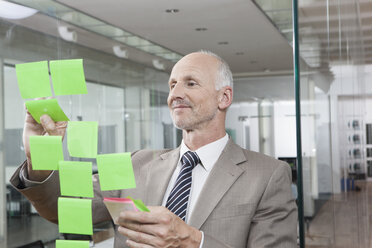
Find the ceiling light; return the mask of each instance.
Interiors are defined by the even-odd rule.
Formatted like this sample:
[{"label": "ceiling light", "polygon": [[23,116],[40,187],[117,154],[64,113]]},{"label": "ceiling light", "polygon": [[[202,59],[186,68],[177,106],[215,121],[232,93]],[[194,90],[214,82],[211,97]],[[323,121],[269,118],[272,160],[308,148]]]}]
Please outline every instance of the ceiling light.
[{"label": "ceiling light", "polygon": [[116,56],[120,58],[128,58],[128,52],[125,48],[124,50],[120,45],[117,45],[113,46],[113,51]]},{"label": "ceiling light", "polygon": [[166,9],[166,11],[165,9],[166,13],[178,13],[179,11],[179,9]]},{"label": "ceiling light", "polygon": [[208,29],[206,28],[197,28],[194,30],[199,31],[206,31]]},{"label": "ceiling light", "polygon": [[76,42],[77,40],[77,35],[76,31],[73,30],[65,26],[59,26],[58,28],[58,32],[62,39],[67,40],[65,41]]},{"label": "ceiling light", "polygon": [[162,63],[157,59],[153,59],[152,62],[152,63],[155,68],[159,70],[163,70],[165,69],[165,65]]},{"label": "ceiling light", "polygon": [[0,1],[0,17],[7,19],[23,19],[31,16],[38,12],[37,11],[37,10],[27,7],[1,0]]},{"label": "ceiling light", "polygon": [[223,42],[218,42],[218,45],[225,45],[230,44],[226,41],[221,41]]}]

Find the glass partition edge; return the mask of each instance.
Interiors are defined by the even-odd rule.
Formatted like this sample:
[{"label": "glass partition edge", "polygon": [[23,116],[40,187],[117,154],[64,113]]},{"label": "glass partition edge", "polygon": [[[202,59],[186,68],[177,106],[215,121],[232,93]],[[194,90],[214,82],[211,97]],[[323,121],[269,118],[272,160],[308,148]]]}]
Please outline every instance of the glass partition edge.
[{"label": "glass partition edge", "polygon": [[7,247],[7,220],[6,205],[7,207],[6,200],[6,193],[5,170],[4,147],[4,109],[4,70],[3,61],[4,60],[0,59],[0,94],[1,98],[0,103],[0,247]]},{"label": "glass partition edge", "polygon": [[302,151],[301,128],[301,111],[300,88],[300,66],[299,59],[300,61],[299,50],[298,22],[298,0],[292,0],[292,11],[293,33],[293,56],[295,96],[296,116],[296,132],[297,154],[297,178],[298,200],[298,210],[299,232],[299,238],[300,248],[305,248],[304,216],[303,193],[303,185],[302,162]]}]

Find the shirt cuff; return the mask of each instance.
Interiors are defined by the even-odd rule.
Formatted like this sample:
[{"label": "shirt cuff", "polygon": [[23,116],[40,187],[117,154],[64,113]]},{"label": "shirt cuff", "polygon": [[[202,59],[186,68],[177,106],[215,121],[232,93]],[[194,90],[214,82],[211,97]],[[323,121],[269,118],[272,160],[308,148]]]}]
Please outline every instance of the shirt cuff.
[{"label": "shirt cuff", "polygon": [[202,248],[204,240],[204,232],[202,231],[200,231],[202,235],[202,236],[199,248]]},{"label": "shirt cuff", "polygon": [[34,181],[28,179],[28,175],[27,171],[26,166],[23,166],[20,171],[19,178],[22,184],[27,188],[40,185],[44,183],[46,181],[53,175],[54,171],[43,181],[42,182]]}]

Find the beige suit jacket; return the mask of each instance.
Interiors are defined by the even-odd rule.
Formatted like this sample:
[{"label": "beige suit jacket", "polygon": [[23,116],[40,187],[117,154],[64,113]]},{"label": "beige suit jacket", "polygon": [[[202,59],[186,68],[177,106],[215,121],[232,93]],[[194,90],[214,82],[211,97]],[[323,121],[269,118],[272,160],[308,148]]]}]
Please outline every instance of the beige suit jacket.
[{"label": "beige suit jacket", "polygon": [[[214,166],[203,188],[188,224],[204,232],[204,248],[235,247],[275,247],[292,248],[296,247],[297,233],[297,208],[292,197],[290,168],[287,164],[264,155],[243,149],[235,144],[230,139],[217,162]],[[110,220],[110,216],[102,201],[103,197],[125,197],[130,196],[141,199],[149,206],[157,206],[161,205],[169,181],[178,161],[179,155],[179,147],[178,149],[157,151],[143,150],[133,153],[132,158],[137,187],[134,189],[100,192],[97,174],[93,177],[95,196],[93,200],[93,223]],[[57,224],[57,199],[60,194],[58,170],[51,177],[40,185],[22,189],[21,190],[19,176],[21,166],[12,177],[11,182],[19,191],[27,197],[43,217]],[[116,232],[114,248],[125,247],[125,237]]]}]

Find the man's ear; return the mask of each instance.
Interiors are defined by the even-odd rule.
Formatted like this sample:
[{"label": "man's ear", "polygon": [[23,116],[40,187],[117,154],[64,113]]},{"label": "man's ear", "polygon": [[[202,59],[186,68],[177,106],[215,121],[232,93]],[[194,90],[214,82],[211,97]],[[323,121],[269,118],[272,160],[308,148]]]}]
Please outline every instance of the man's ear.
[{"label": "man's ear", "polygon": [[226,86],[222,88],[221,88],[219,92],[219,101],[218,106],[220,110],[225,110],[232,104],[233,96],[233,92],[231,87],[230,86]]}]

